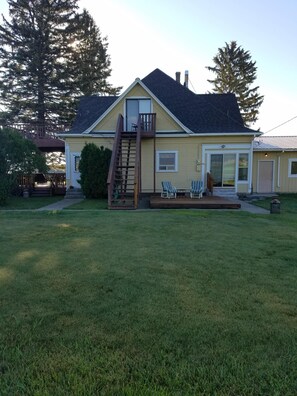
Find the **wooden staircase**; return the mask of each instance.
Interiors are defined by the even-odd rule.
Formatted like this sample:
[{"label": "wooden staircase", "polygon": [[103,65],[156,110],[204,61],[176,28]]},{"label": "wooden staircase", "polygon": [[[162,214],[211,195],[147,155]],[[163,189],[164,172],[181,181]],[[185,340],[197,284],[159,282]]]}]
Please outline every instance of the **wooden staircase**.
[{"label": "wooden staircase", "polygon": [[108,179],[108,205],[109,209],[136,209],[138,204],[139,184],[140,148],[140,131],[132,132],[127,132],[123,131],[123,118],[120,114],[118,121],[112,156]]},{"label": "wooden staircase", "polygon": [[117,157],[113,190],[113,198],[111,207],[123,208],[130,209],[134,209],[135,205],[134,198],[135,186],[136,158],[136,133],[123,132],[122,135],[119,146],[119,149]]},{"label": "wooden staircase", "polygon": [[141,138],[151,138],[155,137],[156,125],[156,113],[143,113],[139,115],[137,126],[135,124],[135,131],[124,131],[123,126],[124,124],[123,117],[120,113],[118,119],[113,148],[109,172],[107,184],[108,184],[108,205],[109,209],[137,209],[139,201],[140,187],[140,176]]}]

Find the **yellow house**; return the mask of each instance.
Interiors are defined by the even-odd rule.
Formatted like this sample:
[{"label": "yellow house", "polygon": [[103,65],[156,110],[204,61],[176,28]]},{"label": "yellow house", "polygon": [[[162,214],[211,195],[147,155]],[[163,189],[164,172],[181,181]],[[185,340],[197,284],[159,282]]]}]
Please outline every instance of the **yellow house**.
[{"label": "yellow house", "polygon": [[65,141],[67,187],[80,187],[78,181],[80,177],[78,165],[81,151],[86,143],[93,143],[113,150],[108,180],[109,196],[109,207],[137,207],[139,194],[160,193],[162,188],[161,181],[171,181],[174,186],[181,189],[189,189],[192,180],[202,180],[207,191],[207,175],[212,174],[214,195],[228,194],[251,193],[254,173],[253,166],[253,139],[261,133],[244,126],[235,96],[231,94],[195,94],[177,80],[156,69],[142,80],[136,79],[124,93],[118,97],[85,97],[81,101],[77,116],[72,129],[68,132],[62,135]]},{"label": "yellow house", "polygon": [[297,136],[262,136],[254,139],[253,157],[254,155],[253,176],[253,191],[260,194],[267,193],[297,193]]}]

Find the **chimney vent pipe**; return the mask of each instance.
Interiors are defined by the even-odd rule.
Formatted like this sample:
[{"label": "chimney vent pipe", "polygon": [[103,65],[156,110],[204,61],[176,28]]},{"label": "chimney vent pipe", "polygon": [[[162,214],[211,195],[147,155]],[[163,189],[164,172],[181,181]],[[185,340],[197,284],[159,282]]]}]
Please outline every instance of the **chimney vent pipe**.
[{"label": "chimney vent pipe", "polygon": [[180,72],[176,72],[176,80],[179,84],[180,82],[181,73]]},{"label": "chimney vent pipe", "polygon": [[185,80],[184,85],[187,89],[188,88],[189,82],[189,72],[187,69],[185,72]]}]

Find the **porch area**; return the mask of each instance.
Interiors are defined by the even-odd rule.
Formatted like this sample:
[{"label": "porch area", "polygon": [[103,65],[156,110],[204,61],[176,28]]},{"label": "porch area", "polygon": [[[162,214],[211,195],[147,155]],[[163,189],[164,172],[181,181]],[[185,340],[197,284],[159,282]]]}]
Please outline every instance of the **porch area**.
[{"label": "porch area", "polygon": [[203,196],[201,199],[191,198],[187,196],[179,196],[176,198],[163,198],[159,195],[150,196],[149,205],[151,209],[241,209],[241,204],[235,200],[230,199],[225,197],[217,196]]}]

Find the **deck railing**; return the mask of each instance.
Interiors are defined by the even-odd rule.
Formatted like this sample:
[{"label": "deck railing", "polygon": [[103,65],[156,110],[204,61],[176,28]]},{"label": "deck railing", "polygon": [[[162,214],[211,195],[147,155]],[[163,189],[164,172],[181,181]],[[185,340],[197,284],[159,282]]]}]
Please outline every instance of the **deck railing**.
[{"label": "deck railing", "polygon": [[36,139],[49,138],[59,139],[59,136],[56,134],[60,132],[64,132],[70,129],[70,126],[57,124],[52,124],[48,123],[44,124],[26,123],[15,123],[13,124],[5,125],[6,127],[17,131],[27,138],[32,140]]}]

